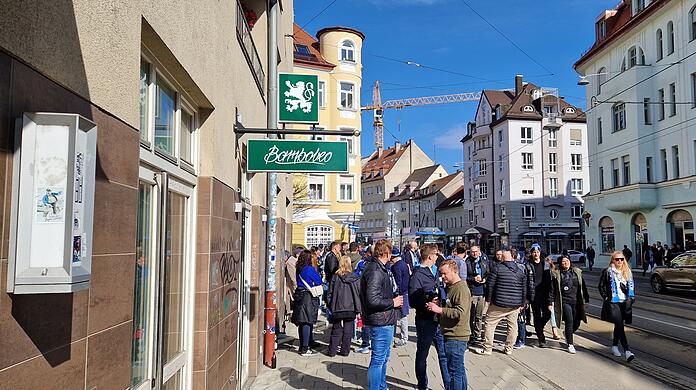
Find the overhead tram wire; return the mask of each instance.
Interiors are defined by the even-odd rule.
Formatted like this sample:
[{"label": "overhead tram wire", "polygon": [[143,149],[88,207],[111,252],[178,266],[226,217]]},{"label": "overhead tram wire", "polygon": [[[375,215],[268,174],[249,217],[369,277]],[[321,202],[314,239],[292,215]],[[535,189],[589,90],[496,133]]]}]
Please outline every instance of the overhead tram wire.
[{"label": "overhead tram wire", "polygon": [[461,0],[464,5],[468,8],[480,18],[506,40],[536,64],[552,75],[555,75],[555,73],[535,59],[499,29],[494,25],[490,22],[477,11],[465,0]]},{"label": "overhead tram wire", "polygon": [[[617,148],[624,146],[644,138],[653,137],[657,138],[666,136],[683,130],[687,127],[683,126],[663,134],[658,134],[664,131],[691,121],[696,120],[696,116],[679,122],[659,130],[657,132],[646,134],[637,138],[625,142],[617,146]],[[648,142],[653,141],[653,139],[648,139],[633,145],[631,145],[619,150],[612,149],[612,154],[620,153]],[[523,177],[509,184],[511,186],[521,181],[526,177],[537,176],[541,174],[551,172],[547,169],[545,169],[540,172],[529,176]],[[587,161],[589,163],[591,158],[601,154],[600,151],[592,154],[588,154],[587,157],[583,157],[583,161]],[[557,169],[571,165],[572,161],[571,162],[557,165]],[[511,155],[510,153],[507,157]]]},{"label": "overhead tram wire", "polygon": [[308,25],[318,17],[322,14],[335,3],[337,2],[337,0],[333,0],[321,10],[309,19],[305,24],[301,26],[301,29],[304,30],[307,25]]}]

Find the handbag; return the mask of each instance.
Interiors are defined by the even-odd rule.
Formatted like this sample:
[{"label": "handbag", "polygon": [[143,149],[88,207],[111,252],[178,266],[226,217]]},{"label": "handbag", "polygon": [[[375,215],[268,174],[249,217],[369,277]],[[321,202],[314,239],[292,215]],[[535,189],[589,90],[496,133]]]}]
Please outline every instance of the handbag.
[{"label": "handbag", "polygon": [[319,297],[323,295],[323,287],[322,285],[311,287],[308,284],[300,275],[300,278],[303,283],[305,287],[310,293],[313,297]]}]

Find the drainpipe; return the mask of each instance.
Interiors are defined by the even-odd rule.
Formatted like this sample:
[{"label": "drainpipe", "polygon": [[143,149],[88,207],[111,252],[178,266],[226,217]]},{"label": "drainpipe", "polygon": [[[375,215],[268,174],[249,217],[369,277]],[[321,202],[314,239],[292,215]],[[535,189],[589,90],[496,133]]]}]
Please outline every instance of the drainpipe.
[{"label": "drainpipe", "polygon": [[[276,357],[275,353],[277,312],[276,303],[276,248],[277,178],[277,173],[270,171],[267,175],[267,248],[265,305],[264,310],[264,341],[263,364],[272,368],[276,368]],[[277,0],[269,0],[268,7],[268,45],[267,49],[268,65],[268,76],[267,83],[268,87],[267,100],[267,128],[277,128],[277,97],[278,93],[277,78],[277,61],[278,5]],[[273,139],[277,138],[277,134],[269,134],[268,138]]]}]

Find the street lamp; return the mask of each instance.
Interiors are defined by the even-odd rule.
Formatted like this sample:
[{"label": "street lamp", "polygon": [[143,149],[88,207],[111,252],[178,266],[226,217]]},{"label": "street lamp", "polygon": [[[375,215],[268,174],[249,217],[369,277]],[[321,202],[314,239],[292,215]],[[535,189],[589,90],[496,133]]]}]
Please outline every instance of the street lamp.
[{"label": "street lamp", "polygon": [[394,228],[394,217],[398,214],[399,210],[396,208],[394,204],[392,204],[389,209],[388,213],[386,214],[388,215],[390,220],[389,223],[389,237],[394,243],[394,235],[395,237]]},{"label": "street lamp", "polygon": [[603,73],[598,73],[585,75],[581,75],[579,81],[578,79],[577,85],[581,86],[585,86],[590,84],[589,80],[586,78],[593,76],[607,75],[610,73],[606,72],[601,72]]}]

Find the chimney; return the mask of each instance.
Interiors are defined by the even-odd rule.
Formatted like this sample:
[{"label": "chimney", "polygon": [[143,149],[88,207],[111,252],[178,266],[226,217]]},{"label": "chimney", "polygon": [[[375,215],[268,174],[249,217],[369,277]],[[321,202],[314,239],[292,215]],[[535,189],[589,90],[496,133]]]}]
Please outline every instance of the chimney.
[{"label": "chimney", "polygon": [[523,87],[523,75],[519,74],[515,76],[515,96],[519,96],[522,91]]},{"label": "chimney", "polygon": [[399,152],[401,148],[401,143],[398,141],[396,141],[395,144],[395,152]]}]

